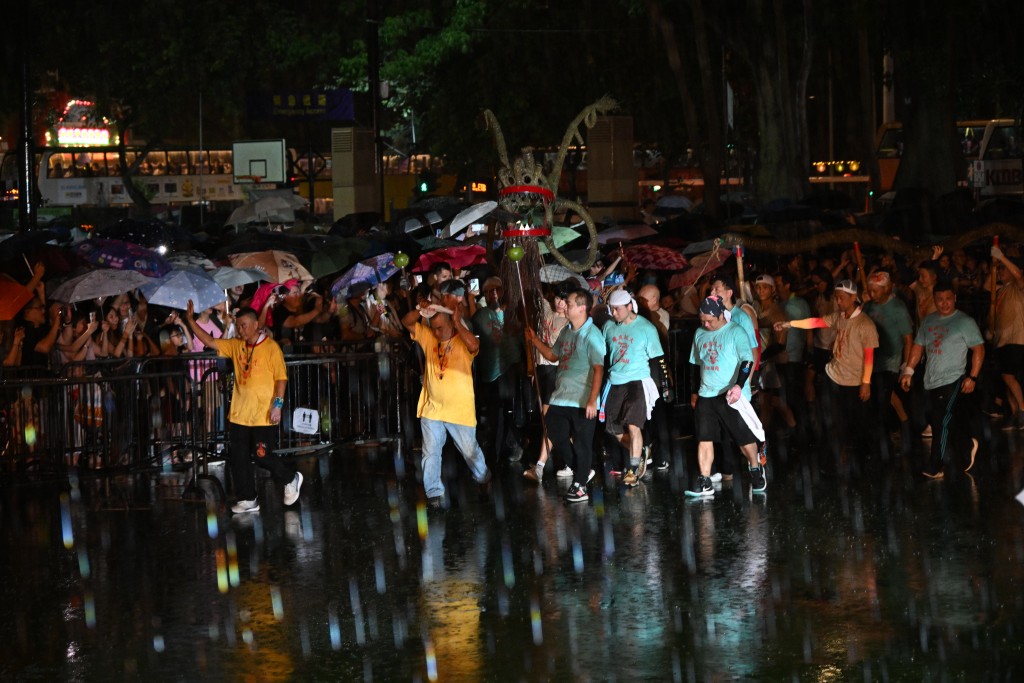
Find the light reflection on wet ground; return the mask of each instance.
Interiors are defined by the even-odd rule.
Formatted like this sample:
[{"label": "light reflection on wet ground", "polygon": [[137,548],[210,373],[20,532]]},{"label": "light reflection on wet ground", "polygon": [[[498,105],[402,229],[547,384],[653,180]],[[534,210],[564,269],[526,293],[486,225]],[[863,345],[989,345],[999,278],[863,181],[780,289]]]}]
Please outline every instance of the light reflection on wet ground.
[{"label": "light reflection on wet ground", "polygon": [[1024,673],[1024,509],[1014,498],[1022,480],[1018,443],[999,441],[972,477],[925,483],[908,467],[869,466],[853,481],[822,478],[794,454],[780,454],[767,496],[752,496],[743,477],[725,485],[713,500],[687,501],[680,494],[688,481],[679,462],[635,489],[595,485],[590,503],[566,506],[559,497],[565,486],[551,476],[540,489],[523,481],[518,469],[505,469],[490,498],[482,500],[456,458],[450,459],[452,510],[427,514],[414,476],[398,481],[386,474],[388,457],[372,462],[362,450],[297,461],[306,477],[300,504],[287,510],[266,480],[261,514],[238,517],[181,500],[182,475],[53,482],[3,480],[0,584],[0,678],[7,680],[455,680],[891,680],[1022,680]]}]

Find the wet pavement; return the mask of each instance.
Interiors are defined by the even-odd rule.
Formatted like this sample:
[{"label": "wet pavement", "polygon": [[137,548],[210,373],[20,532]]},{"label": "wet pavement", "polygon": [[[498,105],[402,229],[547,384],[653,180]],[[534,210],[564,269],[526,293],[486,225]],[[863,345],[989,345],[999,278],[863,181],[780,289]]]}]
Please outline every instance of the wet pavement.
[{"label": "wet pavement", "polygon": [[524,480],[519,463],[503,464],[490,495],[482,498],[457,455],[445,453],[452,509],[427,512],[413,469],[396,476],[393,455],[386,449],[349,449],[295,460],[306,478],[299,504],[285,510],[269,479],[261,479],[261,513],[232,518],[225,508],[182,500],[185,475],[171,472],[127,477],[1,479],[0,680],[485,681],[797,681],[1024,681],[1024,506],[1014,499],[1023,484],[1024,434],[992,432],[970,477],[962,474],[939,482],[925,482],[911,464],[867,462],[851,477],[822,476],[813,453],[781,450],[773,456],[768,495],[751,496],[745,474],[725,483],[712,500],[684,499],[694,444],[680,439],[672,467],[629,490],[598,474],[589,503],[567,506],[560,497],[567,485],[550,471],[541,488]]}]

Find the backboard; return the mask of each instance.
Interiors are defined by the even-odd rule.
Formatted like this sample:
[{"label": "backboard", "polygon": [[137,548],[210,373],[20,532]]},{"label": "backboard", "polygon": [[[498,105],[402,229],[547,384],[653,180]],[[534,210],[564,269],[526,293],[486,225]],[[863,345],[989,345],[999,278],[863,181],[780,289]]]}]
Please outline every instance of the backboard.
[{"label": "backboard", "polygon": [[232,159],[233,179],[235,184],[255,184],[268,183],[282,184],[286,182],[287,167],[285,139],[274,139],[272,140],[237,141],[232,146]]}]

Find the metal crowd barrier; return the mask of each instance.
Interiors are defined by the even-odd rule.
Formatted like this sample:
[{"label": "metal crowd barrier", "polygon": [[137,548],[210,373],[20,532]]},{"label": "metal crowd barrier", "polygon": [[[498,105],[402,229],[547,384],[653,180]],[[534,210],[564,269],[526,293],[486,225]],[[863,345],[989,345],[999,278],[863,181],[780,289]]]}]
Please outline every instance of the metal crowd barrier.
[{"label": "metal crowd barrier", "polygon": [[[0,471],[75,467],[93,470],[197,467],[197,471],[226,449],[226,432],[233,378],[229,362],[206,353],[169,358],[155,357],[70,363],[56,376],[38,368],[5,368],[0,383]],[[327,449],[346,442],[400,440],[407,443],[411,435],[409,416],[418,395],[415,374],[409,367],[408,345],[399,342],[362,345],[287,345],[286,364],[289,379],[280,429],[279,452],[289,454]],[[293,420],[295,408],[305,408],[304,417],[316,413],[316,429],[300,431]]]}]

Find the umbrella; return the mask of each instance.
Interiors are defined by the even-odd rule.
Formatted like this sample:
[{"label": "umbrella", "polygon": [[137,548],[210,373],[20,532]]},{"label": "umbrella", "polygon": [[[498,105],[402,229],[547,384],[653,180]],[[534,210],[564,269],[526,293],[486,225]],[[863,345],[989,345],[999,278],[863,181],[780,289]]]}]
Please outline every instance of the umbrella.
[{"label": "umbrella", "polygon": [[366,232],[381,222],[383,218],[382,214],[375,212],[358,212],[347,214],[333,223],[328,232],[332,235],[347,237]]},{"label": "umbrella", "polygon": [[353,237],[325,244],[314,250],[310,262],[309,268],[312,274],[317,278],[340,272],[359,260],[370,244],[368,240]]},{"label": "umbrella", "polygon": [[[580,232],[574,227],[556,225],[552,227],[552,239],[556,248],[559,249],[582,236]],[[549,253],[547,247],[546,242],[540,241],[538,246],[541,254],[545,254]]]},{"label": "umbrella", "polygon": [[268,276],[264,271],[254,268],[237,268],[229,266],[222,266],[217,268],[208,274],[222,289],[228,289],[260,281],[267,280]]},{"label": "umbrella", "polygon": [[483,245],[471,244],[439,249],[422,254],[411,269],[414,272],[423,272],[429,270],[432,264],[439,262],[448,262],[455,271],[474,265],[486,263],[486,249]]},{"label": "umbrella", "polygon": [[55,288],[48,296],[52,299],[68,303],[119,295],[130,291],[152,282],[152,279],[134,270],[120,270],[108,268],[93,270],[65,281]]},{"label": "umbrella", "polygon": [[92,265],[119,270],[133,270],[150,277],[161,277],[169,272],[173,268],[166,259],[156,252],[132,243],[113,239],[93,238],[80,243],[73,249],[81,258]]},{"label": "umbrella", "polygon": [[693,201],[683,195],[665,195],[656,201],[656,209],[679,210],[690,211],[694,205]]},{"label": "umbrella", "polygon": [[407,215],[397,219],[392,229],[400,233],[413,234],[425,232],[433,232],[435,226],[441,224],[444,220],[443,216],[436,211],[431,210],[420,214]]},{"label": "umbrella", "polygon": [[331,294],[336,297],[343,292],[348,290],[352,285],[361,283],[378,284],[386,280],[400,270],[394,263],[394,253],[384,253],[359,262],[334,282],[331,287]]},{"label": "umbrella", "polygon": [[224,288],[208,275],[188,270],[177,270],[170,273],[156,281],[142,286],[140,290],[150,304],[164,306],[180,310],[186,310],[188,301],[192,300],[197,311],[205,310],[225,301]]},{"label": "umbrella", "polygon": [[477,222],[497,208],[497,202],[493,201],[487,201],[472,206],[465,209],[456,215],[451,222],[442,232],[441,238],[450,238],[458,234],[469,226]]},{"label": "umbrella", "polygon": [[546,283],[556,283],[571,279],[576,280],[581,287],[589,290],[589,286],[586,280],[578,273],[569,269],[562,265],[557,264],[548,264],[541,266],[539,273],[541,282]]},{"label": "umbrella", "polygon": [[659,234],[657,230],[645,224],[623,226],[598,233],[598,242],[603,245],[611,243],[623,242],[627,242],[632,240]]},{"label": "umbrella", "polygon": [[123,219],[113,224],[97,228],[92,236],[108,239],[115,239],[139,245],[148,248],[152,248],[163,245],[168,247],[178,243],[193,241],[193,237],[191,233],[181,227],[155,219],[144,220],[128,219]]},{"label": "umbrella", "polygon": [[305,205],[305,201],[300,198],[296,200],[278,195],[261,198],[253,203],[244,205],[234,210],[226,222],[227,225],[238,225],[253,222],[269,221],[288,222],[294,220],[294,209],[299,208]]},{"label": "umbrella", "polygon": [[57,231],[49,229],[35,229],[13,234],[5,238],[0,239],[0,262],[6,262],[16,260],[20,260],[23,255],[29,254],[39,247],[58,240],[60,236]]},{"label": "umbrella", "polygon": [[310,281],[316,278],[305,268],[293,254],[277,250],[265,250],[267,251],[240,253],[229,256],[230,264],[237,268],[256,268],[266,273],[268,281],[281,283],[289,279],[295,279],[301,281]]},{"label": "umbrella", "polygon": [[678,251],[664,246],[647,244],[629,246],[625,248],[625,260],[638,268],[656,270],[679,270],[686,267],[688,263],[686,258]]},{"label": "umbrella", "polygon": [[6,277],[0,277],[0,321],[13,320],[17,314],[33,297],[33,292],[28,288],[13,280]]},{"label": "umbrella", "polygon": [[174,269],[213,270],[217,265],[205,255],[197,251],[192,250],[188,251],[176,252],[165,257]]},{"label": "umbrella", "polygon": [[682,272],[674,274],[669,281],[669,288],[673,289],[690,286],[694,283],[704,274],[712,272],[722,266],[732,253],[728,248],[720,247],[690,259],[690,266]]}]

